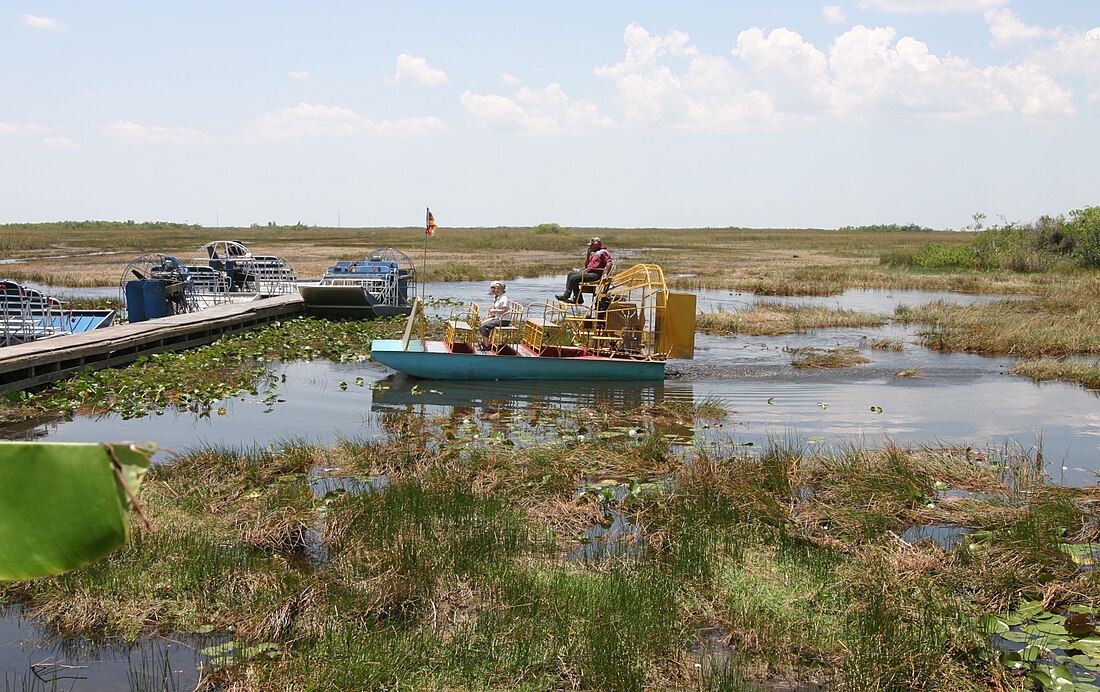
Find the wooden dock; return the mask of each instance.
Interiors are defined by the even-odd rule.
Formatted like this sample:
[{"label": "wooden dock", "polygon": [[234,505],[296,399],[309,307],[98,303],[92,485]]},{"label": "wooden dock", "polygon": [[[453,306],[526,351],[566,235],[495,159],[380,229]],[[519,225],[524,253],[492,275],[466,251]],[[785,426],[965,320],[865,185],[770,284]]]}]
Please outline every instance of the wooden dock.
[{"label": "wooden dock", "polygon": [[65,378],[85,370],[94,370],[125,364],[147,355],[190,348],[211,343],[224,335],[238,333],[264,324],[305,315],[305,307],[300,296],[296,293],[269,298],[217,306],[196,312],[155,319],[132,324],[116,325],[79,334],[63,335],[0,348],[0,391],[19,390]]}]

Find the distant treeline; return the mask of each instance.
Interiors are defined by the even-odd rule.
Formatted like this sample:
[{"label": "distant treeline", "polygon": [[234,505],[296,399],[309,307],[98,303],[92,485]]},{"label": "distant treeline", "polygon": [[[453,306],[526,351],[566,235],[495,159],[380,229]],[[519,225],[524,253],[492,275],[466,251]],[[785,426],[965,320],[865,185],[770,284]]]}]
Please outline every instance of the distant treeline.
[{"label": "distant treeline", "polygon": [[878,224],[874,225],[845,226],[838,229],[838,231],[849,232],[926,232],[936,230],[931,228],[921,226],[914,224],[901,225],[897,224]]},{"label": "distant treeline", "polygon": [[1000,226],[984,227],[985,214],[975,214],[973,225],[962,230],[979,231],[968,244],[952,245],[934,243],[925,245],[914,251],[894,251],[880,255],[880,264],[931,269],[971,269],[976,270],[1005,269],[1018,272],[1041,272],[1061,268],[1100,268],[1100,207],[1089,207],[1054,217],[1044,216],[1031,223],[1007,222]]},{"label": "distant treeline", "polygon": [[114,229],[137,230],[174,230],[201,229],[202,225],[162,221],[146,222],[136,222],[132,220],[122,221],[103,221],[86,220],[82,221],[67,221],[32,223],[13,223],[0,225],[0,229],[9,230],[40,230],[44,231],[55,230],[97,230]]}]

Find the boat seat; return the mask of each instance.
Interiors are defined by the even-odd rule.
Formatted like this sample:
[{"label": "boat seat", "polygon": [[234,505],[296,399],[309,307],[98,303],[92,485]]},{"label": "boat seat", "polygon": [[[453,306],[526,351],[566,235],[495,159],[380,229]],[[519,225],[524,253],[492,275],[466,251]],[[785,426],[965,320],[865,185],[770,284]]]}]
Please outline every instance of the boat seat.
[{"label": "boat seat", "polygon": [[585,294],[596,294],[601,286],[606,289],[610,281],[613,271],[613,265],[608,265],[603,272],[600,278],[595,281],[587,282],[582,281],[579,286],[580,293]]},{"label": "boat seat", "polygon": [[468,343],[473,341],[479,321],[479,309],[476,303],[458,306],[452,309],[451,314],[446,324],[446,343],[450,345],[456,343]]},{"label": "boat seat", "polygon": [[509,344],[519,343],[519,337],[522,333],[521,329],[524,306],[516,301],[509,301],[509,311],[501,317],[509,322],[508,326],[501,326],[494,328],[490,335],[490,342],[495,348]]}]

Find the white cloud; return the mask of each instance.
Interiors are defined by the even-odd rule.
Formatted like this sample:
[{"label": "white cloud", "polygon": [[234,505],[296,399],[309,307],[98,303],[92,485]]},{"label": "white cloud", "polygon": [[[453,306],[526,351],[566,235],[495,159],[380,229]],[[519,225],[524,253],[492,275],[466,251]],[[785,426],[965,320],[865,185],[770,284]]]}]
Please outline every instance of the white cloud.
[{"label": "white cloud", "polygon": [[449,83],[449,78],[446,72],[432,67],[425,58],[415,57],[407,53],[403,53],[396,58],[396,73],[389,81],[396,83],[406,83],[423,86],[438,86]]},{"label": "white cloud", "polygon": [[539,134],[566,132],[582,132],[610,125],[614,122],[608,117],[601,115],[593,104],[585,101],[571,101],[559,84],[551,83],[542,89],[520,88],[513,98],[495,94],[476,94],[467,90],[460,96],[460,102],[474,122],[482,125]]},{"label": "white cloud", "polygon": [[822,17],[825,22],[829,24],[843,24],[847,22],[847,17],[842,8],[837,5],[826,5],[822,7]]},{"label": "white cloud", "polygon": [[514,85],[520,82],[519,78],[507,73],[502,73],[500,80],[501,84],[508,86]]},{"label": "white cloud", "polygon": [[1029,58],[1056,74],[1081,75],[1086,79],[1090,91],[1088,98],[1092,101],[1100,101],[1100,26],[1087,31],[1072,32],[1060,29],[1052,31],[1052,38],[1031,52]]},{"label": "white cloud", "polygon": [[741,32],[737,39],[737,46],[732,53],[741,58],[755,77],[763,84],[765,90],[780,111],[801,111],[817,108],[827,110],[831,108],[834,89],[830,83],[829,62],[825,54],[812,45],[804,41],[801,35],[787,29],[775,29],[766,38],[760,28],[754,28]]},{"label": "white cloud", "polygon": [[[740,32],[732,54],[740,61],[699,54],[686,35],[676,31],[664,37],[652,35],[634,23],[625,30],[626,54],[619,64],[597,68],[595,74],[615,81],[626,123],[637,125],[663,124],[705,128],[738,126],[750,122],[782,125],[814,118],[853,116],[863,119],[900,116],[938,120],[971,119],[995,115],[1017,115],[1028,121],[1047,121],[1074,115],[1073,92],[1055,79],[1056,70],[1033,57],[1016,58],[1011,66],[978,68],[962,57],[935,55],[925,43],[909,36],[898,37],[895,28],[855,26],[839,36],[825,53],[789,29],[780,28],[767,33],[757,27]],[[1081,34],[1076,43],[1060,42],[1061,46],[1074,45],[1073,51],[1064,48],[1056,57],[1100,78],[1100,42]]]},{"label": "white cloud", "polygon": [[47,149],[60,151],[71,150],[76,150],[80,148],[78,144],[69,138],[63,135],[59,135],[55,137],[42,139],[42,146]]},{"label": "white cloud", "polygon": [[310,72],[302,70],[300,71],[294,71],[288,72],[287,76],[292,79],[297,80],[304,81],[310,79]]},{"label": "white cloud", "polygon": [[[772,109],[770,98],[762,92],[748,87],[726,58],[700,55],[698,49],[688,43],[689,36],[676,30],[663,37],[650,35],[643,27],[631,23],[626,29],[624,38],[627,48],[623,61],[615,65],[596,68],[595,75],[611,79],[615,83],[627,122],[636,125],[654,125],[660,123],[671,123],[694,127],[709,127],[740,122],[769,115]],[[678,74],[674,67],[685,65]]]},{"label": "white cloud", "polygon": [[1027,25],[1021,20],[1009,9],[999,9],[986,11],[984,15],[991,34],[991,47],[998,48],[1008,48],[1027,41],[1053,35],[1055,31],[1036,26]]},{"label": "white cloud", "polygon": [[25,14],[20,17],[25,26],[55,32],[62,32],[68,29],[68,25],[54,18],[44,17],[29,14]]},{"label": "white cloud", "polygon": [[958,12],[979,12],[1004,6],[1008,4],[1011,0],[859,0],[856,5],[862,9],[875,9],[890,13],[935,13]]},{"label": "white cloud", "polygon": [[245,128],[243,139],[251,141],[280,140],[293,140],[320,137],[341,137],[358,136],[364,134],[380,136],[412,136],[431,133],[445,128],[444,122],[435,117],[411,118],[383,121],[376,121],[359,115],[347,108],[317,104],[300,103],[295,106],[276,109],[259,117]]},{"label": "white cloud", "polygon": [[108,138],[130,143],[149,144],[188,144],[205,142],[208,138],[206,134],[198,130],[178,127],[149,126],[127,121],[117,121],[109,125],[101,127],[101,132]]},{"label": "white cloud", "polygon": [[0,122],[0,135],[25,136],[39,135],[49,132],[52,128],[43,125],[32,123],[28,123],[21,125],[17,125],[13,123]]},{"label": "white cloud", "polygon": [[1072,101],[1072,91],[1060,86],[1047,74],[1043,68],[1033,63],[1010,67],[995,68],[991,73],[995,80],[1003,86],[1005,92],[1018,110],[1028,119],[1042,120],[1073,115],[1075,111]]}]

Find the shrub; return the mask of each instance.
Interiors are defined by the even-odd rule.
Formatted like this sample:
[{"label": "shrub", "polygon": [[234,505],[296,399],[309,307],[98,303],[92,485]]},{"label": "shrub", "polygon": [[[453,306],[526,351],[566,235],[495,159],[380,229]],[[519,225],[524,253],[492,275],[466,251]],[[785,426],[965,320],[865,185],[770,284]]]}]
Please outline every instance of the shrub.
[{"label": "shrub", "polygon": [[561,235],[565,234],[566,230],[556,223],[544,223],[534,227],[534,233],[538,234]]},{"label": "shrub", "polygon": [[1072,211],[1070,215],[1072,220],[1064,226],[1064,233],[1071,246],[1071,253],[1074,258],[1081,266],[1093,268],[1100,268],[1100,207],[1089,207],[1084,209]]}]

